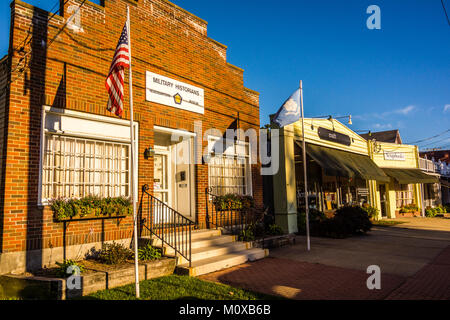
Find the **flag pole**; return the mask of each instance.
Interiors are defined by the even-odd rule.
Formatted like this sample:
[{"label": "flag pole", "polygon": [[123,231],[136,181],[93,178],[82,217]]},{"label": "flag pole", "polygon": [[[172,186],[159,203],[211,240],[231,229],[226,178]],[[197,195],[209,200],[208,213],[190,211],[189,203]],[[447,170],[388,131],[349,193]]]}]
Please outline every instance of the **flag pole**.
[{"label": "flag pole", "polygon": [[307,246],[307,250],[310,251],[310,241],[309,218],[309,206],[308,202],[307,171],[306,149],[304,123],[303,97],[302,80],[300,80],[300,91],[301,107],[302,129],[302,140],[303,162],[304,172],[305,202],[305,206],[306,226]]},{"label": "flag pole", "polygon": [[136,204],[135,179],[136,181],[135,168],[135,143],[134,131],[133,98],[132,75],[131,44],[131,40],[130,17],[129,6],[127,6],[127,25],[129,48],[129,91],[130,113],[130,125],[131,147],[131,184],[132,202],[133,208],[134,230],[134,245],[135,267],[135,278],[136,298],[140,298],[139,276],[138,263],[138,236]]}]

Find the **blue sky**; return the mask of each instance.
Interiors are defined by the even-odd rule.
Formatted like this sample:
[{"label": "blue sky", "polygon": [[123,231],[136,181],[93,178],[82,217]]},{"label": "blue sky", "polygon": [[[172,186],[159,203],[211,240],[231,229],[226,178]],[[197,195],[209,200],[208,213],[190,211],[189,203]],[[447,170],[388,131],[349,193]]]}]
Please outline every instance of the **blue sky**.
[{"label": "blue sky", "polygon": [[[342,1],[324,0],[281,0],[277,1],[259,0],[172,0],[179,6],[208,21],[208,36],[228,46],[227,58],[229,62],[245,69],[244,78],[245,86],[260,92],[261,125],[268,123],[268,114],[275,113],[282,103],[297,88],[299,80],[303,80],[305,113],[306,117],[328,115],[338,116],[352,114],[354,124],[349,127],[356,131],[399,129],[404,142],[413,142],[437,135],[450,128],[450,30],[440,0],[346,0]],[[1,31],[0,54],[6,54],[8,45],[9,15],[8,1],[3,1],[0,10]],[[381,8],[381,30],[370,30],[366,27],[367,7],[374,4]],[[443,135],[419,144],[422,148],[441,147],[450,148],[450,131]],[[51,9],[58,0],[28,1],[45,9]],[[449,14],[450,10],[450,0],[444,0]]]}]

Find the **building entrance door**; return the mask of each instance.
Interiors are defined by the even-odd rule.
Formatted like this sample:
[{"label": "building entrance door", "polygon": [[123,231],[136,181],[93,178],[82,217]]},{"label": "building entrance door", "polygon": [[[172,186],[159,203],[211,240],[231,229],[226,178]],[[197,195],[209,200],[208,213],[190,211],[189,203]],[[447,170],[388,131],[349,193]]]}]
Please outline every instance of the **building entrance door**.
[{"label": "building entrance door", "polygon": [[384,184],[380,184],[382,185],[379,185],[380,198],[381,208],[381,214],[383,218],[387,218],[387,210],[386,206],[387,202],[386,193],[386,187]]},{"label": "building entrance door", "polygon": [[[170,206],[171,193],[170,168],[170,154],[168,150],[164,148],[157,148],[155,145],[154,168],[154,196],[165,204]],[[166,216],[165,208],[159,205],[155,205],[153,211],[155,219],[155,223],[159,223],[165,221],[167,217]]]}]

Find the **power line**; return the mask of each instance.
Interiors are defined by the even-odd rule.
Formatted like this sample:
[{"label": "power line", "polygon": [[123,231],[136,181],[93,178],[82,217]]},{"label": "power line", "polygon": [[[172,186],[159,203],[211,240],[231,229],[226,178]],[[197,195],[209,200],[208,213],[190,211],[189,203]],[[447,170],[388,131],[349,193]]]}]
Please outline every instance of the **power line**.
[{"label": "power line", "polygon": [[[20,59],[17,65],[11,71],[11,80],[8,81],[3,90],[0,94],[0,98],[2,98],[10,87],[10,85],[19,79],[23,76],[24,72],[29,66],[25,65],[19,69],[19,73],[15,79],[12,79],[14,72],[19,68],[21,64],[27,57],[33,51],[31,47],[30,50],[23,55]],[[45,43],[47,51],[49,48],[61,33],[67,27],[68,23],[72,21],[72,18],[85,3],[88,0],[83,0],[81,4],[80,4],[75,12],[75,14],[70,17],[62,27],[50,41],[47,45]],[[25,38],[26,43],[21,47],[21,49],[28,45],[34,39],[32,35],[27,42]],[[56,14],[55,11],[47,20],[47,24],[53,19]],[[70,0],[65,0],[62,4],[63,8]],[[52,10],[57,6],[55,5]],[[29,31],[31,29],[31,25],[30,27]]]},{"label": "power line", "polygon": [[436,138],[445,134],[448,132],[450,132],[450,129],[447,129],[447,130],[441,133],[431,137],[420,140],[413,142],[409,142],[405,144],[419,144],[419,143],[434,139],[435,138]]},{"label": "power line", "polygon": [[439,142],[446,141],[450,141],[450,137],[446,137],[446,138],[432,142],[433,143],[428,143],[424,145],[419,146],[422,147],[423,147],[438,143]]},{"label": "power line", "polygon": [[443,0],[441,0],[441,2],[446,18],[449,25],[450,27],[450,22],[445,6]]}]

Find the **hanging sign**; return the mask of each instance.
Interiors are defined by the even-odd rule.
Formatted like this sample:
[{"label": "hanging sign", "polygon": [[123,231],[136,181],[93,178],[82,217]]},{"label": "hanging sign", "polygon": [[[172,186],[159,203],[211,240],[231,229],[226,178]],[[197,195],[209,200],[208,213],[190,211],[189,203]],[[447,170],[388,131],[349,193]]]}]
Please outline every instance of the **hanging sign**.
[{"label": "hanging sign", "polygon": [[320,138],[321,139],[337,143],[348,146],[352,145],[351,144],[351,140],[349,136],[335,131],[330,130],[325,128],[319,127],[318,130],[318,134]]},{"label": "hanging sign", "polygon": [[186,83],[182,82],[166,77],[147,71],[146,74],[146,100],[164,105],[197,113],[204,114],[204,90]]}]

